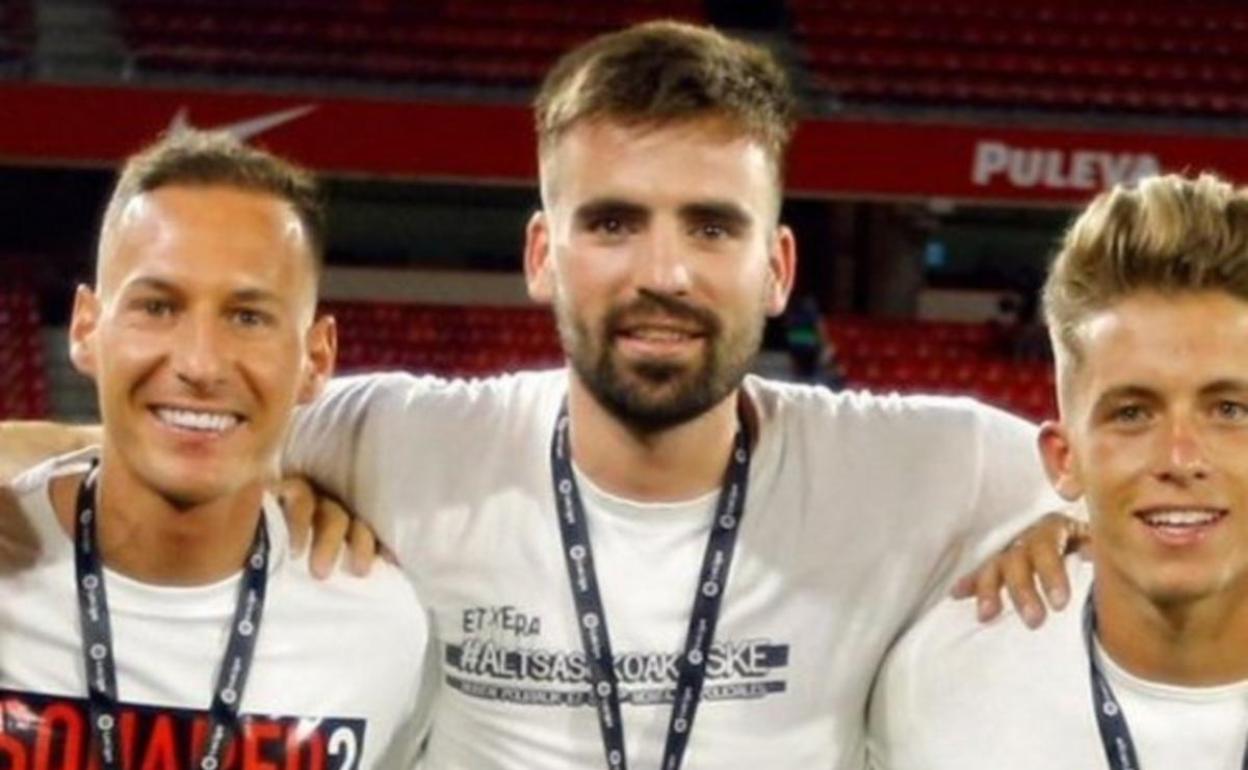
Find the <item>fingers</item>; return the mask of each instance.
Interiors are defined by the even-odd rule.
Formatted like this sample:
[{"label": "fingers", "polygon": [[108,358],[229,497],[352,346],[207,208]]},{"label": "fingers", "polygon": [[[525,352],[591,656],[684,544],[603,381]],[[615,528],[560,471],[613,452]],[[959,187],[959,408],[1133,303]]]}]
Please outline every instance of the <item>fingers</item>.
[{"label": "fingers", "polygon": [[956,599],[966,599],[976,595],[976,588],[977,572],[972,572],[963,575],[956,580],[950,590],[950,595]]},{"label": "fingers", "polygon": [[[1043,623],[1046,614],[1043,603],[1037,590],[1034,575],[1034,563],[1032,557],[1032,545],[1025,539],[1030,531],[1021,539],[1016,541],[998,556],[997,560],[1010,600],[1025,624],[1030,628],[1036,628]],[[1047,546],[1052,549],[1052,542]]]},{"label": "fingers", "polygon": [[1063,557],[1074,549],[1085,546],[1090,540],[1087,524],[1062,514],[1052,513],[1043,517],[1027,529],[1006,548],[975,571],[958,579],[951,592],[955,598],[976,597],[978,618],[983,622],[995,618],[1003,610],[1000,593],[1003,587],[1024,623],[1032,629],[1041,625],[1046,617],[1046,602],[1052,609],[1064,609],[1069,602],[1071,591]]},{"label": "fingers", "polygon": [[999,556],[990,560],[964,579],[968,581],[976,599],[976,606],[977,616],[980,622],[986,622],[998,616],[1003,608],[999,597],[1003,579]]},{"label": "fingers", "polygon": [[1028,550],[1035,574],[1050,606],[1056,609],[1065,609],[1070,597],[1070,586],[1063,559],[1064,554],[1068,553],[1077,535],[1072,533],[1082,528],[1083,523],[1068,518],[1060,514],[1048,514],[1028,539]]},{"label": "fingers", "polygon": [[301,556],[307,546],[311,531],[316,503],[316,495],[310,484],[303,477],[288,477],[278,483],[276,492],[282,507],[289,532],[292,555]]},{"label": "fingers", "polygon": [[347,543],[349,551],[350,572],[360,577],[367,576],[379,551],[379,545],[373,532],[365,523],[358,519],[353,519],[347,534]]},{"label": "fingers", "polygon": [[327,496],[319,499],[315,508],[310,567],[314,576],[323,579],[330,575],[337,561],[351,524],[351,518],[342,506]]},{"label": "fingers", "polygon": [[1053,609],[1064,609],[1070,601],[1070,586],[1063,558],[1072,549],[1090,540],[1086,524],[1061,513],[1050,513],[1034,524],[997,557],[997,562],[1011,600],[1026,625],[1034,629],[1042,624],[1046,616],[1045,603],[1041,598],[1037,583]]}]

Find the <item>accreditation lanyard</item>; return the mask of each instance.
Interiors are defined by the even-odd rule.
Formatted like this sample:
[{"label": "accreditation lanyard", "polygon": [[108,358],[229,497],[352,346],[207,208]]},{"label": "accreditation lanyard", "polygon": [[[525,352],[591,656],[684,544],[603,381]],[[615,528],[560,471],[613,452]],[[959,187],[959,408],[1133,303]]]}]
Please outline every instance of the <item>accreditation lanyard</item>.
[{"label": "accreditation lanyard", "polygon": [[[111,626],[102,567],[97,547],[95,506],[98,469],[93,467],[80,485],[75,514],[75,559],[79,612],[83,638],[82,650],[88,685],[88,702],[93,737],[99,749],[102,770],[121,770],[118,734],[118,698]],[[218,676],[210,709],[208,731],[195,767],[199,770],[218,770],[223,766],[225,753],[238,727],[238,709],[252,663],[265,599],[269,545],[267,530],[262,512],[244,570],[225,654]]]},{"label": "accreditation lanyard", "polygon": [[[1083,634],[1089,661],[1092,696],[1099,733],[1109,767],[1113,770],[1141,770],[1131,733],[1121,707],[1101,667],[1094,648],[1094,641],[1097,625],[1095,610],[1091,590],[1084,606],[1083,619]],[[1248,770],[1248,747],[1241,762],[1241,768]]]},{"label": "accreditation lanyard", "polygon": [[[590,681],[609,770],[626,770],[627,764],[618,686],[606,616],[598,586],[585,515],[571,463],[567,406],[565,401],[557,419],[551,446],[552,475],[562,541],[583,647],[588,659]],[[685,753],[706,675],[706,667],[745,503],[750,461],[750,442],[745,423],[741,421],[716,507],[715,518],[708,539],[684,645],[677,671],[678,677],[660,770],[678,770]]]}]

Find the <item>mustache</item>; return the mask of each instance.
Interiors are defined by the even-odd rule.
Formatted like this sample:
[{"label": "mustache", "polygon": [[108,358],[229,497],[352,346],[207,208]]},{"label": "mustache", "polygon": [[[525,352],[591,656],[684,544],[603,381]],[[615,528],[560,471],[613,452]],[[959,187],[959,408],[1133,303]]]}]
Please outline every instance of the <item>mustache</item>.
[{"label": "mustache", "polygon": [[629,318],[664,318],[674,320],[691,322],[706,336],[715,336],[719,334],[722,325],[718,317],[711,310],[672,296],[640,288],[638,298],[628,303],[611,308],[604,319],[604,326],[608,332],[617,332]]}]

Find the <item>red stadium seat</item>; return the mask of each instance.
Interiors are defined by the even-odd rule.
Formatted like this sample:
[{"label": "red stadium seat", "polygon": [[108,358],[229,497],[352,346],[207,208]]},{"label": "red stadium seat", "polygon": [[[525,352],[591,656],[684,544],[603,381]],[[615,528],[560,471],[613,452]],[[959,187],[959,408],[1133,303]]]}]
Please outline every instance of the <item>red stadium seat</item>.
[{"label": "red stadium seat", "polygon": [[34,294],[22,288],[0,288],[0,418],[31,418],[47,416],[50,405],[40,330],[40,318]]},{"label": "red stadium seat", "polygon": [[553,365],[562,360],[561,348],[548,310],[542,308],[472,307],[352,302],[326,302],[323,311],[335,315],[338,322],[340,339],[340,365],[343,370],[399,367],[443,375],[486,375],[516,368]]},{"label": "red stadium seat", "polygon": [[292,76],[314,78],[337,77],[391,81],[528,86],[535,82],[562,51],[594,34],[647,18],[664,17],[704,20],[703,4],[695,0],[634,0],[628,3],[589,4],[534,0],[444,0],[435,3],[345,2],[338,0],[292,3],[269,0],[197,0],[193,3],[164,0],[122,0],[116,4],[120,30],[139,69]]},{"label": "red stadium seat", "polygon": [[965,107],[1014,107],[1037,110],[1167,113],[1187,115],[1248,115],[1243,93],[1244,69],[1248,59],[1248,16],[1230,5],[1210,4],[1196,13],[1183,0],[1159,0],[1141,6],[1108,0],[1051,0],[1022,4],[1006,0],[984,0],[963,3],[857,2],[853,0],[793,0],[794,33],[806,52],[805,60],[818,87],[851,104],[899,103]]}]

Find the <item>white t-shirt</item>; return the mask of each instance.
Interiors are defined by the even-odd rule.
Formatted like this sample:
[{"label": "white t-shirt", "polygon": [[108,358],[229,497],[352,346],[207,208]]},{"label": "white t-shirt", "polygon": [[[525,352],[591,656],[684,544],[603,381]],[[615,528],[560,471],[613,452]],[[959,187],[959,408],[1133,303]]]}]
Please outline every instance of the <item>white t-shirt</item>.
[{"label": "white t-shirt", "polygon": [[[381,564],[364,580],[339,571],[327,582],[313,579],[305,561],[291,558],[284,519],[271,499],[264,504],[271,545],[271,562],[266,599],[252,670],[239,708],[244,724],[231,752],[243,752],[241,770],[276,768],[411,768],[423,727],[416,709],[428,629],[426,618],[408,581],[394,568]],[[66,766],[84,768],[90,730],[86,720],[86,691],[72,542],[59,523],[47,493],[52,477],[85,472],[94,449],[48,461],[13,482],[22,517],[6,517],[0,544],[0,766],[61,767],[54,759],[63,750],[80,759]],[[133,757],[130,767],[191,767],[191,735],[200,736],[237,600],[240,575],[209,585],[186,588],[152,586],[105,569],[119,693],[119,725],[123,755]]]},{"label": "white t-shirt", "polygon": [[[861,768],[865,761],[864,715],[869,691],[884,653],[902,628],[943,592],[953,572],[975,564],[1027,521],[1058,506],[1040,472],[1032,425],[968,400],[880,398],[750,378],[744,384],[761,421],[744,514],[703,694],[684,765],[688,770]],[[567,389],[567,372],[553,370],[468,382],[385,374],[338,380],[323,399],[297,417],[286,464],[326,485],[369,520],[395,549],[432,616],[443,682],[425,766],[434,770],[579,770],[606,766],[598,723],[589,699],[586,667],[557,526],[549,456],[554,420]],[[630,767],[656,768],[668,725],[675,656],[682,647],[716,496],[672,504],[641,504],[604,495],[582,477],[588,524],[621,687],[625,737]]]},{"label": "white t-shirt", "polygon": [[[1088,662],[1082,635],[1082,607],[1092,580],[1092,566],[1075,557],[1070,560],[1074,601],[1066,611],[1053,614],[1039,630],[1028,630],[1012,611],[986,626],[975,621],[973,606],[946,600],[920,621],[900,642],[884,667],[872,706],[870,750],[873,764],[880,770],[1017,770],[1090,769],[1108,767],[1094,714]],[[1248,682],[1205,688],[1182,687],[1146,681],[1125,671],[1100,649],[1099,659],[1129,726],[1140,764],[1146,770],[1240,770],[1248,734]]]}]

